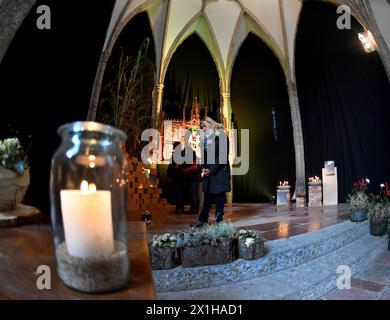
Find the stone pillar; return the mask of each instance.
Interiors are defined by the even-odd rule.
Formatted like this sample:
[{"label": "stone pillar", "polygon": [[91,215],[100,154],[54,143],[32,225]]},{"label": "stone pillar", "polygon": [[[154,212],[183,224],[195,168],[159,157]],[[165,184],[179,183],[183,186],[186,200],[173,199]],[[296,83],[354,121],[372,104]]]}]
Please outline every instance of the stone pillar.
[{"label": "stone pillar", "polygon": [[96,119],[97,112],[99,101],[102,83],[106,67],[110,56],[110,52],[104,51],[103,51],[101,55],[98,67],[93,86],[92,91],[89,108],[87,118],[88,121],[95,121]]},{"label": "stone pillar", "polygon": [[[222,109],[221,107],[222,120],[222,122],[224,117],[226,120],[226,128],[230,134],[231,126],[231,107],[230,92],[223,92],[221,93],[222,97]],[[233,178],[231,175],[231,192],[227,193],[226,196],[227,203],[230,207],[231,206],[233,202]],[[232,172],[232,168],[233,164],[231,162],[230,164],[231,170]]]},{"label": "stone pillar", "polygon": [[160,82],[156,84],[154,92],[154,101],[152,109],[152,122],[154,127],[158,129],[158,124],[162,110],[163,100],[163,92],[164,86],[163,82]]},{"label": "stone pillar", "polygon": [[295,193],[305,193],[305,168],[304,145],[302,127],[298,96],[297,87],[295,81],[289,80],[288,79],[287,83],[289,99],[291,111],[291,115],[293,131],[293,135],[295,151],[296,173],[296,184]]},{"label": "stone pillar", "polygon": [[11,43],[14,36],[25,18],[31,9],[35,5],[36,0],[0,0],[0,64],[8,48]]},{"label": "stone pillar", "polygon": [[227,123],[226,122],[228,132],[231,128],[231,107],[230,92],[223,92],[222,95],[222,116],[226,119]]}]

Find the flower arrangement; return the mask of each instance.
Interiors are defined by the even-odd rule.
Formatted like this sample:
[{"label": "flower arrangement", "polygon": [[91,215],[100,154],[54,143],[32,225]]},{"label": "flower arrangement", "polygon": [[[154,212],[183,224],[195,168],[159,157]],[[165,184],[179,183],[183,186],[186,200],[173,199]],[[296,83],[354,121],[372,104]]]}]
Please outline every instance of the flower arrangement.
[{"label": "flower arrangement", "polygon": [[221,243],[225,239],[234,238],[236,233],[236,229],[232,223],[221,222],[221,223],[209,225],[203,228],[199,229],[190,229],[184,232],[179,236],[178,241],[178,247],[195,247],[203,245],[215,245]]},{"label": "flower arrangement", "polygon": [[152,247],[165,248],[175,248],[177,243],[177,238],[175,234],[167,233],[160,235],[154,235],[153,238],[152,243]]},{"label": "flower arrangement", "polygon": [[380,224],[387,224],[390,219],[390,195],[388,183],[386,182],[385,184],[381,184],[380,187],[381,189],[379,195],[376,196],[371,194],[371,198],[368,215],[370,222]]},{"label": "flower arrangement", "polygon": [[254,230],[248,230],[240,229],[238,233],[238,238],[239,240],[243,240],[246,242],[244,242],[247,247],[249,247],[255,243],[256,241],[263,240],[263,238],[260,233]]},{"label": "flower arrangement", "polygon": [[370,203],[370,199],[367,193],[367,188],[369,183],[369,179],[361,179],[357,181],[353,184],[353,186],[352,193],[347,196],[347,203],[351,211],[364,211],[368,209]]},{"label": "flower arrangement", "polygon": [[362,192],[366,192],[368,187],[368,185],[370,182],[371,181],[367,178],[361,178],[361,179],[355,182],[354,181],[352,193],[355,193],[360,191]]},{"label": "flower arrangement", "polygon": [[9,138],[2,141],[0,139],[0,167],[11,170],[17,172],[21,176],[23,175],[28,166],[27,161],[27,156],[25,152],[22,147],[18,138]]},{"label": "flower arrangement", "polygon": [[368,217],[370,221],[370,222],[378,224],[387,224],[389,220],[390,216],[390,204],[387,200],[386,202],[374,202],[370,205],[368,213]]}]

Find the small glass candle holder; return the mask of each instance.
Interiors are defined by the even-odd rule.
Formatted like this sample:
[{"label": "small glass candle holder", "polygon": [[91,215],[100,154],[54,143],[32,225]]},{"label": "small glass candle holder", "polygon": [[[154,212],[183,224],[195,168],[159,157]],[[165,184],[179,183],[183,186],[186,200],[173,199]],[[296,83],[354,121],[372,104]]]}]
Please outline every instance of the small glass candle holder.
[{"label": "small glass candle holder", "polygon": [[123,150],[124,143],[127,137],[123,131],[110,126],[94,122],[75,122],[59,127],[58,132],[63,139],[52,160],[50,185],[51,201],[51,216],[58,274],[64,283],[74,289],[84,292],[108,292],[117,290],[127,285],[130,279],[129,272],[127,214],[127,187],[126,183],[127,163]]}]

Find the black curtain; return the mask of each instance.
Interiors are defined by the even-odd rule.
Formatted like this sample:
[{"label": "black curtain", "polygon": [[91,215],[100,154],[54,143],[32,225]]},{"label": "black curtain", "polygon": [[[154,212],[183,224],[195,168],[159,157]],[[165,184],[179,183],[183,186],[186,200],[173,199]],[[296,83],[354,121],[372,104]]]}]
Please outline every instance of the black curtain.
[{"label": "black curtain", "polygon": [[[11,44],[0,66],[0,103],[1,107],[0,124],[0,139],[17,135],[26,147],[32,141],[29,157],[31,172],[31,183],[25,201],[40,208],[45,213],[49,213],[49,183],[51,158],[60,141],[56,131],[61,124],[78,120],[84,120],[87,114],[91,90],[115,0],[99,1],[88,0],[80,1],[72,0],[64,1],[48,0],[44,1],[38,0],[22,24]],[[38,16],[36,10],[39,5],[48,5],[51,9],[52,30],[37,30],[36,23]]]},{"label": "black curtain", "polygon": [[233,188],[234,202],[269,202],[275,193],[276,186],[280,180],[288,180],[292,186],[295,182],[295,159],[291,115],[285,77],[279,61],[270,48],[253,34],[249,34],[242,46],[236,59],[233,70],[231,85],[231,93],[232,105],[236,129],[250,129],[249,172],[243,176],[233,176],[234,183]]},{"label": "black curtain", "polygon": [[164,97],[163,110],[167,116],[182,119],[183,106],[185,106],[187,118],[189,118],[191,107],[196,97],[198,100],[202,117],[205,112],[205,107],[207,107],[208,115],[219,121],[220,92],[219,87],[219,78],[215,63],[211,55],[206,46],[197,34],[191,34],[179,47],[174,54],[169,64],[164,83]]},{"label": "black curtain", "polygon": [[335,6],[318,2],[305,2],[303,8],[296,41],[296,72],[305,148],[306,176],[321,175],[321,169],[325,160],[335,160],[338,171],[339,201],[344,202],[354,180],[368,176],[371,180],[371,191],[377,191],[381,182],[390,179],[390,172],[388,140],[388,132],[390,116],[390,85],[378,53],[365,53],[358,38],[358,33],[363,31],[362,26],[353,18],[352,30],[339,30],[336,25],[338,16]]}]

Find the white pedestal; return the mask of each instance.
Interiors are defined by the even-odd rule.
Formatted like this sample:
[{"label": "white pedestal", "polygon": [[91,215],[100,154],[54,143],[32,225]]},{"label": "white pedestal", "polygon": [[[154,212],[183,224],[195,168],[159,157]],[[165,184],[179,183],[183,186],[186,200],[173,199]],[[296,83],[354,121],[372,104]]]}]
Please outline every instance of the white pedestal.
[{"label": "white pedestal", "polygon": [[277,190],[277,206],[289,206],[290,204],[291,195],[290,194],[290,189],[285,189],[281,190]]},{"label": "white pedestal", "polygon": [[338,203],[338,194],[337,173],[337,167],[335,167],[334,170],[335,174],[333,175],[326,175],[324,167],[322,170],[323,192],[323,204],[324,206],[329,205],[337,205]]}]

